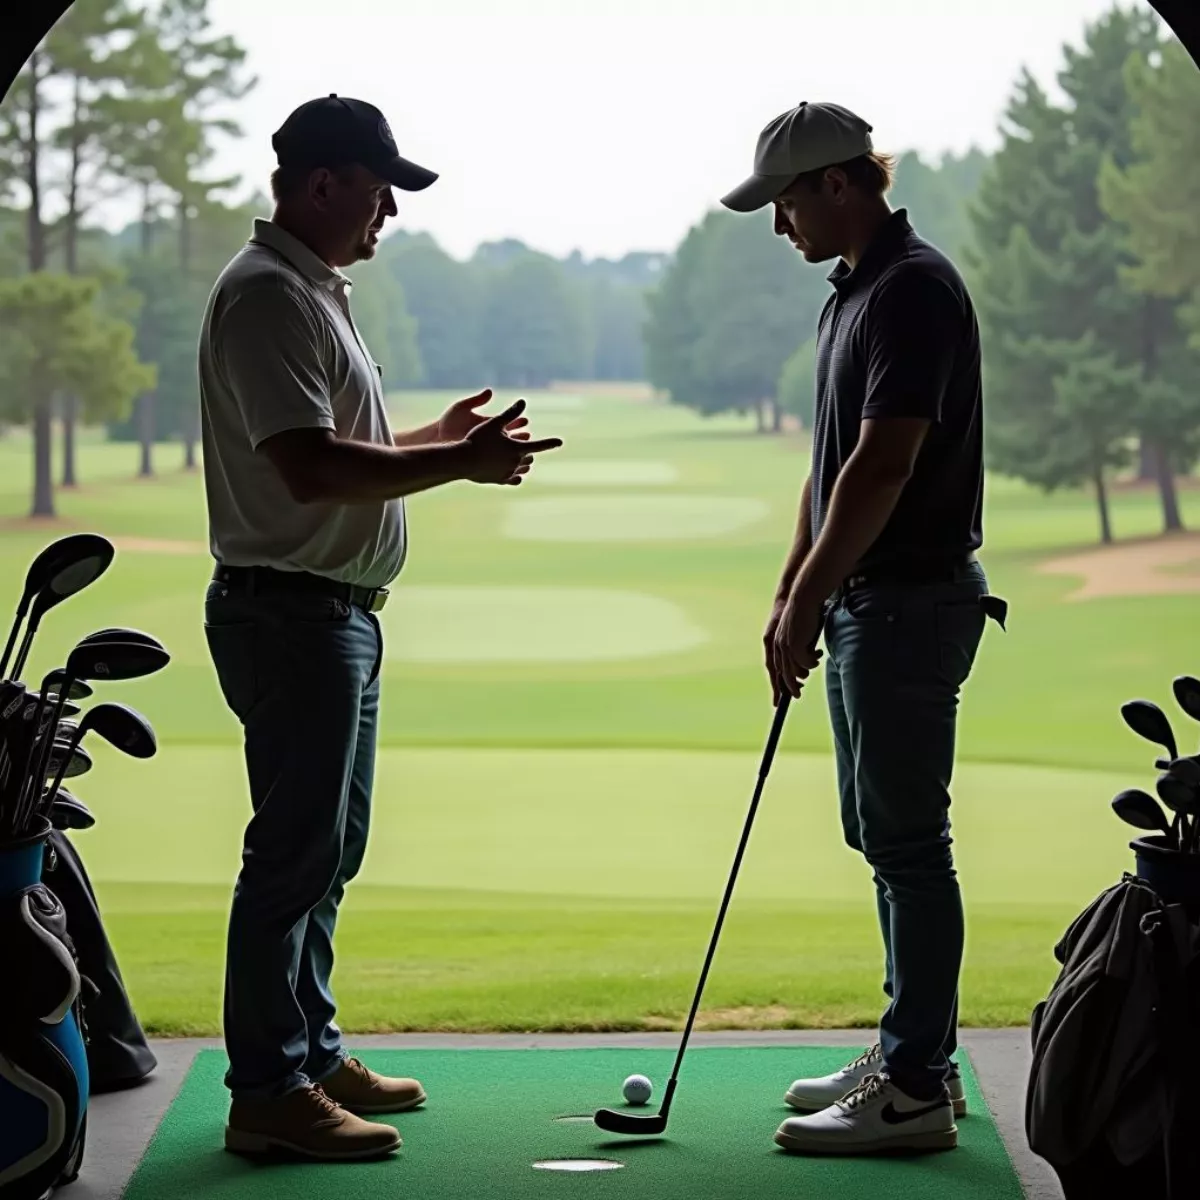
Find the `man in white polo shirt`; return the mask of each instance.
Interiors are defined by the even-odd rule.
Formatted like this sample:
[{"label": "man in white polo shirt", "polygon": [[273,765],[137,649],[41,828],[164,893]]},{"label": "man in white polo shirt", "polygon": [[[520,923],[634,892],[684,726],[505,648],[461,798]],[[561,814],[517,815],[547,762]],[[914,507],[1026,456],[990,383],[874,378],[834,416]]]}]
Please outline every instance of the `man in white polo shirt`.
[{"label": "man in white polo shirt", "polygon": [[381,372],[353,325],[343,267],[373,257],[383,222],[397,212],[392,190],[423,191],[438,177],[401,157],[380,110],[359,101],[330,95],[297,108],[272,140],[280,164],[271,181],[277,209],[221,273],[207,305],[199,345],[204,465],[214,570],[205,601],[205,632],[224,698],[242,725],[252,807],[229,923],[224,1003],[230,1109],[225,1146],[240,1154],[286,1150],[324,1160],[372,1158],[402,1144],[396,1128],[362,1116],[406,1111],[426,1101],[419,1081],[380,1077],[344,1052],[330,988],[335,922],[345,885],[359,870],[367,843],[376,743],[382,639],[377,614],[405,561],[407,541],[404,497],[458,480],[519,485],[537,453],[562,445],[560,439],[529,440],[521,401],[491,418],[479,413],[490,391],[459,401],[430,426],[397,435],[390,429]]}]

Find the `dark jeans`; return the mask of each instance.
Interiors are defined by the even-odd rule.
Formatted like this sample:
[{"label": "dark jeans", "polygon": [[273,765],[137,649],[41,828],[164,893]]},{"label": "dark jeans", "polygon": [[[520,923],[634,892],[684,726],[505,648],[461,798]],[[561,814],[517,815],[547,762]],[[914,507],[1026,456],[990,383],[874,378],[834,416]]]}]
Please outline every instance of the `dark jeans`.
[{"label": "dark jeans", "polygon": [[223,1024],[230,1067],[225,1082],[235,1097],[272,1097],[326,1077],[344,1058],[330,985],[335,923],[345,886],[360,870],[367,842],[375,760],[382,639],[377,617],[324,596],[231,595],[224,584],[210,583],[205,603],[205,633],[225,700],[242,725],[252,810],[229,919]]},{"label": "dark jeans", "polygon": [[947,1075],[957,1045],[957,998],[964,939],[963,907],[951,850],[949,810],[959,694],[972,669],[987,617],[978,599],[988,591],[983,568],[977,563],[963,568],[958,579],[947,583],[867,587],[838,598],[828,611],[825,625],[826,675],[845,840],[872,867],[886,961],[884,991],[890,1001],[879,1028],[887,1070],[900,1087],[919,1097],[933,1095]]}]

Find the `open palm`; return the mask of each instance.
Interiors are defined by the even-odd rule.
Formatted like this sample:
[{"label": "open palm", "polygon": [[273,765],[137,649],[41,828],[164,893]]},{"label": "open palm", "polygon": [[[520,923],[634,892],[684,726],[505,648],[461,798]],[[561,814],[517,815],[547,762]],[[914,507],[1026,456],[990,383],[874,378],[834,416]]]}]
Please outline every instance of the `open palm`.
[{"label": "open palm", "polygon": [[[459,441],[489,417],[479,411],[492,397],[492,390],[486,389],[477,394],[454,403],[443,413],[438,422],[438,440],[444,442]],[[521,415],[505,425],[505,431],[517,440],[529,440],[530,434],[526,429],[529,419]]]}]

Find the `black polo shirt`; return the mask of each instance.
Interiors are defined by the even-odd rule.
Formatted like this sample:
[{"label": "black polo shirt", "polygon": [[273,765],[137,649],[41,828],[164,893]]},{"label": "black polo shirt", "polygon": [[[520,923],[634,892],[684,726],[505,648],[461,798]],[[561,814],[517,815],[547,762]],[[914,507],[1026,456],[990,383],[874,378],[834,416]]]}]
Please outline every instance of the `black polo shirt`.
[{"label": "black polo shirt", "polygon": [[836,478],[856,447],[863,418],[924,417],[932,422],[912,473],[883,532],[857,566],[864,571],[922,558],[939,559],[975,551],[982,545],[983,439],[980,335],[974,308],[960,273],[945,255],[915,233],[903,208],[893,213],[853,271],[842,260],[828,278],[834,289],[819,319],[816,359],[816,405],[812,459],[812,508],[814,540],[823,528]]}]

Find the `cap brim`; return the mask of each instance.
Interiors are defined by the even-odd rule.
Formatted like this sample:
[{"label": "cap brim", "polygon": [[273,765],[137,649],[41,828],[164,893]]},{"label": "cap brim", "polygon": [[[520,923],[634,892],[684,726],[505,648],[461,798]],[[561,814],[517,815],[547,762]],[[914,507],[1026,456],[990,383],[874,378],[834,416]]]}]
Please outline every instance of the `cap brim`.
[{"label": "cap brim", "polygon": [[724,197],[721,202],[725,207],[737,212],[753,212],[765,207],[780,196],[793,181],[794,176],[771,176],[753,175]]},{"label": "cap brim", "polygon": [[426,189],[439,179],[438,174],[396,155],[395,158],[379,163],[370,164],[371,169],[381,178],[403,191],[418,192]]}]

